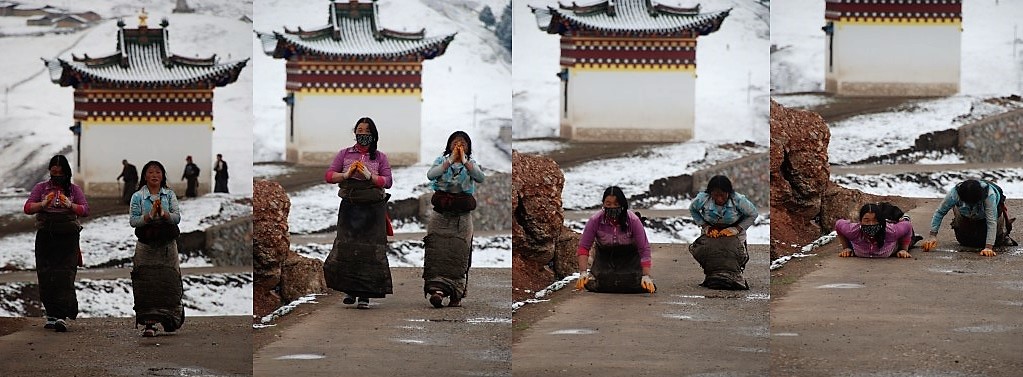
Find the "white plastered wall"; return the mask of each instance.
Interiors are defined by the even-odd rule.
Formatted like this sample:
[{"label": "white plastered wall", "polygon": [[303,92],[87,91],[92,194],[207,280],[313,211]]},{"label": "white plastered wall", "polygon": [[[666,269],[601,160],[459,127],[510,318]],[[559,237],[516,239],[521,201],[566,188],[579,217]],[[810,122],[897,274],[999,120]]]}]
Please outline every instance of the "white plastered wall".
[{"label": "white plastered wall", "polygon": [[373,119],[380,135],[378,149],[386,153],[392,165],[409,165],[418,161],[421,135],[421,97],[419,93],[409,94],[378,94],[362,95],[295,92],[294,138],[288,137],[287,148],[291,151],[296,151],[297,162],[303,164],[329,164],[335,155],[340,149],[354,144],[354,132],[355,122],[361,117],[369,117]]},{"label": "white plastered wall", "polygon": [[120,195],[123,182],[115,180],[122,170],[122,160],[126,159],[138,169],[141,176],[143,167],[150,160],[158,161],[167,169],[167,184],[179,196],[184,196],[186,185],[181,179],[185,164],[185,157],[190,155],[201,170],[199,181],[199,195],[210,192],[213,184],[212,157],[212,126],[210,122],[200,123],[103,123],[82,121],[80,168],[75,169],[75,181],[83,186],[87,195],[94,196],[116,197]]}]

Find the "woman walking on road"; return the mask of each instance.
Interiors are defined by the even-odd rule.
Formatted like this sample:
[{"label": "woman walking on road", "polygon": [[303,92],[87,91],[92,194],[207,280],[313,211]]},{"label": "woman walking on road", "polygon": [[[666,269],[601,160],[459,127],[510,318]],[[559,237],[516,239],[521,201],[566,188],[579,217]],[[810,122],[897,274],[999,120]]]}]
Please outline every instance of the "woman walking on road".
[{"label": "woman walking on road", "polygon": [[74,284],[78,266],[81,261],[79,241],[81,226],[77,218],[88,216],[89,207],[82,189],[72,183],[72,172],[67,158],[62,155],[54,155],[48,165],[50,179],[39,183],[34,186],[24,206],[24,213],[36,216],[35,258],[40,297],[46,312],[46,322],[44,328],[53,329],[58,332],[66,332],[69,327],[67,321],[76,318],[79,312]]},{"label": "woman walking on road", "polygon": [[431,201],[435,212],[430,218],[427,227],[427,234],[424,240],[425,247],[424,270],[424,291],[432,305],[437,308],[443,307],[443,298],[449,298],[448,306],[453,307],[461,306],[461,300],[465,296],[468,273],[471,262],[471,255],[473,228],[471,213],[476,207],[476,201],[473,195],[475,191],[475,184],[484,182],[485,176],[481,167],[472,157],[472,146],[470,136],[462,131],[456,131],[449,136],[443,155],[436,158],[432,167],[427,173],[427,178],[431,180],[431,186],[435,191]]},{"label": "woman walking on road", "polygon": [[161,324],[165,332],[173,332],[180,328],[184,320],[184,309],[182,305],[183,291],[176,240],[179,233],[178,224],[181,218],[180,208],[175,193],[166,185],[166,170],[160,162],[150,160],[142,169],[142,180],[138,190],[132,196],[130,204],[130,225],[135,228],[135,233],[138,238],[131,273],[136,315],[136,326],[143,325],[142,337],[156,337],[157,324]]},{"label": "woman walking on road", "polygon": [[372,119],[365,117],[358,120],[354,129],[356,144],[339,151],[325,175],[325,182],[338,184],[341,201],[338,213],[337,234],[331,251],[324,263],[324,276],[328,287],[346,293],[342,302],[349,305],[357,303],[357,309],[369,309],[370,298],[383,298],[392,292],[392,284],[387,255],[387,236],[393,234],[387,214],[387,202],[390,195],[384,191],[392,185],[391,169],[386,155],[376,149],[379,138],[377,128]]}]

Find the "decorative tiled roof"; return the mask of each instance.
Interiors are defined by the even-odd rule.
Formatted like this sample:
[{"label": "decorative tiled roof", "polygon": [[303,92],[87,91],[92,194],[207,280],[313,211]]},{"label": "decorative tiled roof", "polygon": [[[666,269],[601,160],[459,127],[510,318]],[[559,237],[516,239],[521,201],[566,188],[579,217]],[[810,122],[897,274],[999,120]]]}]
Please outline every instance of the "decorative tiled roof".
[{"label": "decorative tiled roof", "polygon": [[402,32],[384,28],[380,25],[377,1],[367,2],[353,0],[346,2],[331,2],[328,12],[328,25],[308,31],[302,29],[292,30],[285,28],[284,32],[263,33],[257,32],[266,54],[278,58],[288,59],[297,55],[317,56],[334,59],[363,60],[421,61],[442,55],[456,34],[429,37],[425,37],[425,29],[414,32]]},{"label": "decorative tiled roof", "polygon": [[124,22],[117,23],[120,27],[117,38],[117,51],[107,56],[93,58],[86,54],[81,57],[73,55],[71,61],[63,59],[44,60],[53,82],[65,86],[79,87],[84,84],[97,85],[159,87],[165,86],[176,87],[197,87],[210,88],[224,86],[237,80],[238,75],[247,64],[248,59],[223,63],[219,63],[216,55],[206,58],[189,58],[173,54],[169,50],[167,24],[165,19],[161,24],[162,28],[150,28],[143,26],[133,29],[124,28]]},{"label": "decorative tiled roof", "polygon": [[652,0],[605,0],[588,5],[579,6],[574,2],[570,5],[559,3],[557,8],[553,7],[539,8],[531,6],[538,23],[539,28],[551,34],[562,34],[575,32],[620,33],[644,33],[666,35],[680,35],[684,34],[705,35],[718,31],[723,21],[729,14],[730,10],[701,13],[699,5],[689,8],[671,7]]},{"label": "decorative tiled roof", "polygon": [[962,17],[962,0],[874,0],[870,1],[862,0],[825,0],[825,18],[829,20],[859,20],[882,21],[917,20],[931,20],[960,21]]}]

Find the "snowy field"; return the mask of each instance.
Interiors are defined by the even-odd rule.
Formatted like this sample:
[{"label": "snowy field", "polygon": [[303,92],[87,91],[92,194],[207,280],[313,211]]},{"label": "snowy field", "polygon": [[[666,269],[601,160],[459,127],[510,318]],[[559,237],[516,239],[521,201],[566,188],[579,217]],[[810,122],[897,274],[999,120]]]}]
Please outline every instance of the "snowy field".
[{"label": "snowy field", "polygon": [[[191,4],[198,12],[193,14],[171,14],[175,3],[171,1],[143,0],[80,0],[74,2],[74,8],[95,11],[106,19],[99,24],[79,33],[30,37],[0,37],[0,49],[18,52],[8,55],[0,65],[5,73],[0,76],[0,86],[9,91],[1,98],[5,112],[0,113],[0,161],[20,163],[0,164],[0,178],[5,186],[29,187],[43,178],[46,164],[52,155],[63,153],[73,160],[72,146],[74,139],[68,128],[73,122],[73,89],[60,87],[52,83],[40,58],[60,57],[70,59],[71,54],[97,56],[114,52],[116,44],[116,17],[123,17],[130,28],[136,26],[138,9],[145,7],[153,26],[165,17],[169,20],[170,50],[181,55],[206,57],[215,53],[223,62],[248,59],[252,51],[247,42],[251,37],[251,25],[238,19],[243,15],[252,15],[252,1],[210,0]],[[251,194],[252,134],[252,62],[242,72],[237,82],[214,91],[214,125],[212,158],[220,152],[231,167],[230,192]],[[20,0],[22,4],[39,5],[53,3],[45,0]],[[124,156],[131,161],[146,161],[145,156]],[[0,34],[5,32],[5,25],[0,24]],[[212,167],[205,170],[212,173]]]},{"label": "snowy field", "polygon": [[[421,147],[421,162],[432,161],[452,131],[461,130],[468,132],[473,139],[474,156],[483,166],[500,171],[511,172],[510,155],[496,146],[500,126],[511,124],[510,55],[500,46],[496,37],[477,20],[479,10],[488,4],[498,18],[507,0],[457,0],[445,1],[423,0],[409,1],[379,0],[380,22],[384,27],[409,31],[425,28],[428,36],[458,32],[444,55],[423,63],[422,83],[423,87]],[[256,161],[279,161],[283,159],[286,109],[281,99],[284,95],[285,62],[265,55],[255,35],[250,33],[255,76],[253,104],[255,110],[254,151]],[[253,28],[260,32],[280,31],[286,26],[290,29],[302,28],[308,30],[325,25],[327,18],[328,1],[304,1],[268,0],[255,3]],[[351,139],[346,136],[339,136],[339,149]],[[381,150],[386,150],[386,140],[381,140]]]},{"label": "snowy field", "polygon": [[[252,315],[252,285],[253,279],[251,274],[208,274],[183,276],[184,294],[183,301],[186,317],[200,316]],[[133,317],[134,298],[130,279],[97,280],[84,279],[75,283],[80,313],[78,318],[117,317]],[[0,317],[25,316],[24,302],[8,299],[21,290],[25,283],[0,284],[0,297],[4,298],[0,304]],[[37,302],[37,306],[43,306]]]},{"label": "snowy field", "polygon": [[1023,198],[1023,169],[1000,169],[998,170],[970,170],[949,172],[918,174],[920,173],[896,174],[862,175],[851,174],[847,175],[833,176],[831,180],[844,187],[860,190],[867,193],[879,195],[890,195],[907,197],[942,198],[957,184],[967,179],[982,179],[994,182],[1002,188],[1007,198]]},{"label": "snowy field", "polygon": [[[130,265],[130,258],[134,254],[136,239],[133,228],[129,224],[129,216],[125,214],[98,218],[84,223],[80,238],[80,243],[86,267],[125,260]],[[251,205],[237,203],[241,196],[233,194],[210,194],[199,198],[180,201],[182,219],[179,225],[181,233],[203,230],[213,225],[220,224],[242,216],[252,215]],[[34,250],[35,232],[25,232],[0,238],[0,266],[10,263],[21,269],[35,269]],[[188,266],[205,265],[202,261],[186,261]]]},{"label": "snowy field", "polygon": [[[720,0],[701,4],[704,12],[733,9],[719,31],[698,38],[695,113],[695,140],[723,142],[740,142],[749,140],[766,145],[769,141],[769,42],[768,7],[749,0]],[[559,70],[559,36],[540,31],[528,5],[540,7],[556,5],[557,1],[527,0],[513,0],[514,25],[512,86],[514,109],[514,137],[521,138],[558,136],[558,80],[555,75]],[[658,1],[669,5],[681,3],[678,1]],[[682,1],[691,5],[692,1]]]},{"label": "snowy field", "polygon": [[700,169],[755,153],[766,152],[768,148],[760,146],[752,147],[718,146],[699,141],[692,141],[683,143],[645,148],[629,156],[591,161],[564,170],[565,184],[562,195],[564,209],[583,209],[594,208],[600,205],[602,192],[609,186],[616,185],[622,188],[628,198],[648,191],[649,185],[657,179],[691,173]]},{"label": "snowy field", "polygon": [[[508,236],[474,237],[472,243],[472,268],[511,268],[512,243],[510,234]],[[425,249],[422,241],[414,240],[390,242],[388,255],[388,260],[390,267],[423,267]],[[310,244],[301,245],[292,245],[292,249],[301,255],[311,258],[323,260],[329,255],[332,244]]]},{"label": "snowy field", "polygon": [[[649,243],[670,243],[689,244],[700,236],[701,230],[693,221],[691,217],[658,218],[648,218],[644,225]],[[769,214],[761,214],[747,231],[747,244],[770,244],[770,221]],[[580,233],[584,230],[586,221],[567,220],[563,224],[572,230]]]}]

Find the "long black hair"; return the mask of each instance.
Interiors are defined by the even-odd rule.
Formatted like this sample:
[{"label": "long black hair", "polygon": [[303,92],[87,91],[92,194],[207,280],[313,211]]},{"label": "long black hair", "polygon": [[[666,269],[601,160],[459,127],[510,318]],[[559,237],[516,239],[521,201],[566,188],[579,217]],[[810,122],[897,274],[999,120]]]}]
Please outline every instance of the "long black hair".
[{"label": "long black hair", "polygon": [[166,183],[167,179],[166,171],[164,167],[160,162],[154,160],[146,163],[143,167],[141,171],[141,177],[139,185],[136,190],[140,190],[146,186],[146,173],[150,166],[156,166],[162,173],[162,179],[160,184],[162,188],[168,188]]},{"label": "long black hair", "polygon": [[705,192],[709,194],[715,190],[720,190],[730,195],[734,193],[732,183],[726,176],[722,175],[716,175],[711,178],[708,182]]},{"label": "long black hair", "polygon": [[451,148],[451,144],[456,137],[462,137],[466,142],[466,152],[465,150],[466,159],[468,160],[472,153],[472,144],[471,139],[467,133],[463,131],[456,131],[451,134],[447,140],[444,151],[443,155],[446,156],[450,155],[452,152]]},{"label": "long black hair", "polygon": [[71,193],[72,172],[69,161],[67,159],[64,155],[54,155],[50,160],[47,169],[51,168],[54,166],[58,166],[60,167],[65,178],[61,185],[62,190],[66,195],[70,197]]},{"label": "long black hair", "polygon": [[604,190],[603,196],[601,197],[602,201],[610,196],[614,196],[622,209],[616,219],[621,230],[626,231],[628,228],[628,211],[629,207],[627,199],[622,189],[617,186],[610,186]]},{"label": "long black hair", "polygon": [[366,123],[372,136],[373,140],[368,147],[369,151],[370,160],[376,160],[377,154],[377,148],[379,136],[377,128],[374,121],[368,117],[361,117],[355,124],[353,131],[354,134],[357,131],[359,124]]},{"label": "long black hair", "polygon": [[882,226],[882,230],[879,237],[875,237],[875,242],[879,249],[883,246],[887,232],[885,230],[887,226],[887,220],[883,215],[879,204],[869,203],[862,206],[859,211],[859,218],[860,226],[863,227],[862,220],[863,216],[868,213],[874,213],[878,224]]},{"label": "long black hair", "polygon": [[970,179],[958,184],[956,187],[960,200],[968,204],[973,205],[984,199],[987,195],[987,189],[981,186],[981,184],[978,180]]}]

